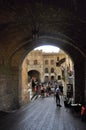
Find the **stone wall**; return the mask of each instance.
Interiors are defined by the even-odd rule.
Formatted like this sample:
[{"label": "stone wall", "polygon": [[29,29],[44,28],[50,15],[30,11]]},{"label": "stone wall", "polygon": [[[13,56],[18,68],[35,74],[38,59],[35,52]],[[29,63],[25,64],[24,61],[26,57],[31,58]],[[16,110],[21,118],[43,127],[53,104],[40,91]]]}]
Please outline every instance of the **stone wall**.
[{"label": "stone wall", "polygon": [[28,69],[26,64],[26,60],[24,60],[21,66],[20,77],[20,83],[19,87],[20,85],[19,94],[19,98],[20,96],[19,100],[20,106],[21,106],[29,102],[30,100],[30,95],[28,87]]},{"label": "stone wall", "polygon": [[86,57],[85,59],[85,103],[86,101]]},{"label": "stone wall", "polygon": [[[11,73],[10,72],[12,71],[9,70],[9,74],[8,73],[0,74],[0,110],[6,111],[10,111],[18,108],[19,107],[18,98],[18,79],[15,72],[16,70]],[[5,68],[4,72],[7,72],[8,70],[6,71],[6,70]]]}]

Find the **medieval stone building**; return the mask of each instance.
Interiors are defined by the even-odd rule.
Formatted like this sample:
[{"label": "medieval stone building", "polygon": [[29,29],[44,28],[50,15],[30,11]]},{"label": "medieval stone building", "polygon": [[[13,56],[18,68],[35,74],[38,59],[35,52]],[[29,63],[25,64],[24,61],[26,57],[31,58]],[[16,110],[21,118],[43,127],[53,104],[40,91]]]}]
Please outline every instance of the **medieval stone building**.
[{"label": "medieval stone building", "polygon": [[[23,73],[22,77],[23,79],[26,78],[25,82],[24,86],[27,86],[28,83],[32,81],[31,80],[32,78],[36,79],[41,83],[45,83],[52,82],[52,83],[56,81],[60,84],[63,84],[64,88],[64,92],[66,95],[66,91],[67,87],[66,89],[68,83],[72,84],[74,88],[74,73],[72,60],[70,58],[66,53],[60,50],[58,53],[46,53],[41,50],[34,50],[32,51],[28,54],[24,60],[23,70],[24,69],[26,68],[26,71],[23,71],[27,73],[28,75],[28,79],[27,79],[27,74],[26,76],[25,78],[25,76]],[[69,79],[69,78],[71,77],[71,83]],[[25,88],[27,88],[26,91],[28,91],[28,87]]]}]

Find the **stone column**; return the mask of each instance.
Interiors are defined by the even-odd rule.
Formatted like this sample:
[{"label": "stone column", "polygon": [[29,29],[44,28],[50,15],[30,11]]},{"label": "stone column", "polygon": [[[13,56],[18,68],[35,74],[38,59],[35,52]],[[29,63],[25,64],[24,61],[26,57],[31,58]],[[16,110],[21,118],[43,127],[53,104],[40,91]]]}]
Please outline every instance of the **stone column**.
[{"label": "stone column", "polygon": [[21,66],[21,68],[19,72],[19,102],[20,106],[21,106],[29,102],[30,100],[30,94],[28,86],[28,68],[26,64],[26,61],[24,60]]}]

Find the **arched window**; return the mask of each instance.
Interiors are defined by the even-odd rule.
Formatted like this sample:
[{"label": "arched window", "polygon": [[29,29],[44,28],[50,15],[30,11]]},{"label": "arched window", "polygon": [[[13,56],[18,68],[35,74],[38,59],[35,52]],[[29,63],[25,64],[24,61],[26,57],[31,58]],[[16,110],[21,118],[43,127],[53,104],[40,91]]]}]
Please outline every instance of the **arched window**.
[{"label": "arched window", "polygon": [[51,73],[54,73],[54,68],[51,68]]},{"label": "arched window", "polygon": [[45,82],[49,82],[49,77],[47,76],[45,76]]},{"label": "arched window", "polygon": [[58,80],[61,80],[61,75],[58,75]]},{"label": "arched window", "polygon": [[51,80],[54,80],[54,76],[51,76]]}]

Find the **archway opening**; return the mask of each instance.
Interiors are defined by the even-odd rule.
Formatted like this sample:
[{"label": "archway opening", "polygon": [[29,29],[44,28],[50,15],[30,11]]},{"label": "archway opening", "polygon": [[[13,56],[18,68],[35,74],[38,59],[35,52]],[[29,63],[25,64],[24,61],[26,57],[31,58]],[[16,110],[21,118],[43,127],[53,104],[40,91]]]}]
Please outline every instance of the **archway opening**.
[{"label": "archway opening", "polygon": [[[28,53],[24,59],[23,62],[22,67],[22,76],[21,74],[22,80],[22,84],[24,87],[23,86],[22,89],[22,95],[20,95],[24,98],[22,98],[25,103],[31,100],[32,100],[32,98],[36,93],[40,95],[40,84],[42,84],[45,86],[45,90],[49,82],[51,86],[51,88],[55,88],[54,83],[57,82],[61,85],[63,86],[64,96],[72,98],[73,101],[75,97],[75,88],[74,71],[74,64],[72,60],[68,54],[59,48],[56,47],[57,51],[56,53],[55,48],[55,46],[51,46],[53,48],[54,47],[54,51],[52,48],[49,53],[49,47],[51,47],[48,44],[48,49],[46,45],[45,47],[47,50],[45,53],[41,48],[41,50],[36,48]],[[36,91],[36,87],[37,85],[38,93],[34,91]],[[70,89],[69,90],[69,85],[72,88]],[[25,75],[23,75],[24,72]],[[23,92],[24,90],[24,94]],[[26,86],[26,89],[25,87]]]}]

